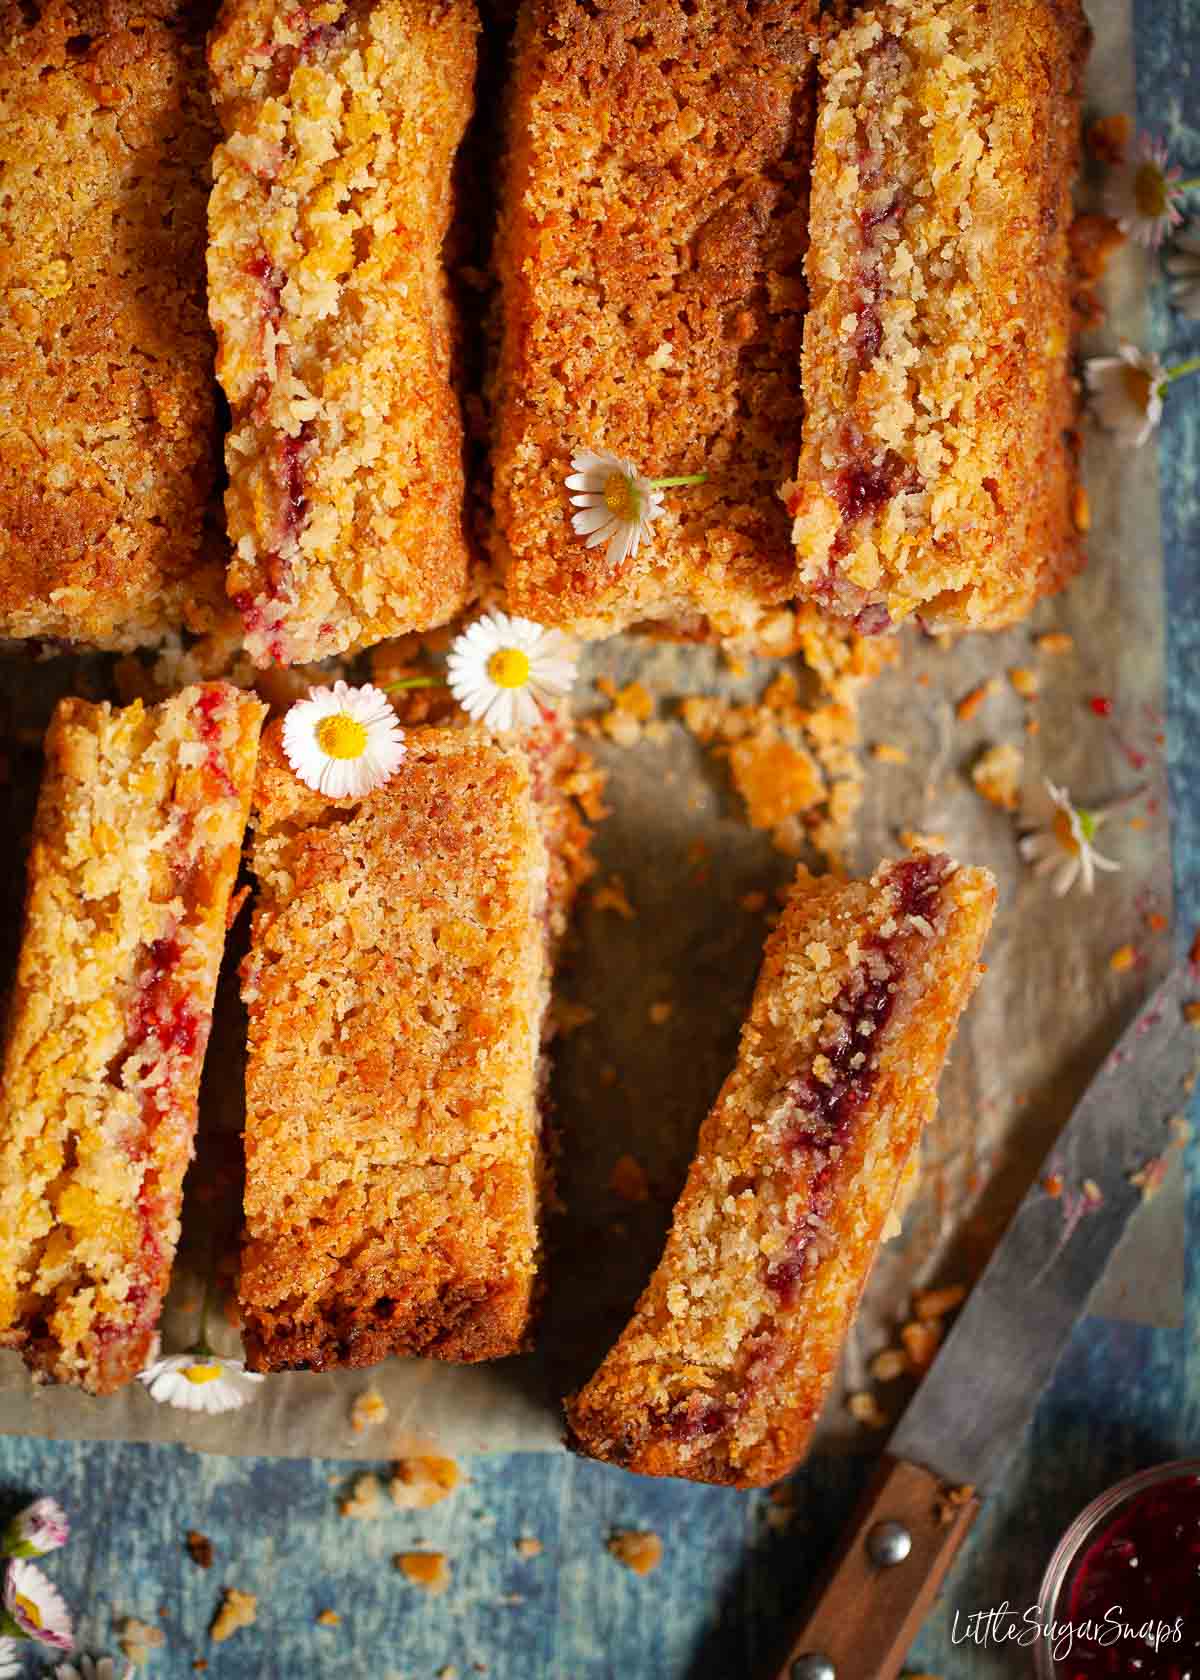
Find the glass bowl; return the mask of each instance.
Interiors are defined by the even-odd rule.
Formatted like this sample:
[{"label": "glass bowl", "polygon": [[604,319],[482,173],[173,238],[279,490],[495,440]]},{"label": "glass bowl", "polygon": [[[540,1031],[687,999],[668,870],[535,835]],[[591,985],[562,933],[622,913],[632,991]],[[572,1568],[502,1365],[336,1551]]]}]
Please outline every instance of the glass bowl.
[{"label": "glass bowl", "polygon": [[[1046,1570],[1039,1593],[1038,1628],[1069,1621],[1069,1598],[1081,1563],[1094,1543],[1128,1505],[1151,1488],[1173,1481],[1200,1480],[1200,1459],[1181,1459],[1142,1470],[1118,1482],[1099,1495],[1078,1516],[1062,1536]],[[1050,1644],[1039,1635],[1034,1646],[1037,1680],[1063,1680],[1067,1670],[1057,1662]]]}]

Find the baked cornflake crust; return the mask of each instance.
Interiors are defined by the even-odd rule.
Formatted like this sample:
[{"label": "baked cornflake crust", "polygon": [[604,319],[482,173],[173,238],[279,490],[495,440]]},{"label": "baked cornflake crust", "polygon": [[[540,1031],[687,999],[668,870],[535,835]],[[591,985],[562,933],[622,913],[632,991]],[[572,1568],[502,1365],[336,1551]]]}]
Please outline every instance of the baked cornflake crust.
[{"label": "baked cornflake crust", "polygon": [[393,780],[362,799],[324,800],[299,783],[281,754],[281,725],[272,724],[265,737],[257,789],[253,862],[259,885],[243,988],[248,1011],[246,1236],[240,1290],[248,1364],[255,1370],[369,1365],[397,1352],[472,1362],[516,1352],[527,1344],[539,1276],[541,1210],[547,1187],[543,1117],[551,969],[573,885],[569,851],[582,840],[541,780],[553,778],[561,742],[505,743],[473,728],[411,730],[405,759]]},{"label": "baked cornflake crust", "polygon": [[822,52],[812,191],[811,295],[803,348],[804,438],[795,479],[782,487],[793,520],[797,591],[875,631],[915,613],[930,628],[993,628],[1013,622],[1074,574],[1082,560],[1076,518],[1077,394],[1071,378],[1071,182],[1078,162],[1081,80],[1090,35],[1078,0],[889,0],[860,8],[845,29],[828,31]]},{"label": "baked cornflake crust", "polygon": [[[802,408],[797,369],[806,292],[804,276],[816,0],[700,0],[685,9],[668,0],[530,0],[518,21],[508,102],[507,150],[497,251],[502,335],[495,395],[495,547],[513,611],[593,636],[642,619],[708,614],[705,634],[735,634],[793,592],[788,523],[776,490],[794,460]],[[615,452],[652,477],[707,472],[708,483],[672,491],[637,557],[615,568],[572,530],[568,478],[572,456],[585,449]]]},{"label": "baked cornflake crust", "polygon": [[578,1451],[642,1473],[745,1486],[768,1484],[789,1471],[805,1450],[907,1164],[935,1107],[937,1081],[959,1016],[974,987],[997,892],[990,876],[935,854],[882,864],[869,882],[800,877],[767,950],[735,1066],[705,1123],[662,1259],[625,1330],[591,1381],[567,1403],[571,1443]]},{"label": "baked cornflake crust", "polygon": [[227,138],[215,153],[208,259],[211,316],[218,338],[217,372],[234,414],[226,446],[228,528],[235,550],[227,586],[245,622],[247,647],[259,664],[312,660],[448,620],[468,599],[468,558],[463,529],[463,426],[449,374],[455,326],[442,250],[452,213],[451,170],[473,103],[478,18],[471,0],[378,0],[373,4],[276,4],[274,0],[226,0],[209,48],[214,96]]},{"label": "baked cornflake crust", "polygon": [[4,0],[0,5],[0,457],[0,638],[51,638],[121,649],[155,642],[173,627],[205,628],[227,609],[222,590],[223,554],[205,516],[217,453],[211,340],[204,297],[205,208],[216,125],[206,86],[203,6],[156,0],[134,7],[121,0]]},{"label": "baked cornflake crust", "polygon": [[105,1395],[133,1377],[147,1362],[178,1237],[182,1181],[192,1153],[198,1090],[230,900],[247,816],[264,705],[226,683],[191,687],[155,709],[61,700],[46,738],[46,763],[30,856],[25,931],[10,1011],[0,1107],[0,1346],[17,1348],[36,1374]]}]

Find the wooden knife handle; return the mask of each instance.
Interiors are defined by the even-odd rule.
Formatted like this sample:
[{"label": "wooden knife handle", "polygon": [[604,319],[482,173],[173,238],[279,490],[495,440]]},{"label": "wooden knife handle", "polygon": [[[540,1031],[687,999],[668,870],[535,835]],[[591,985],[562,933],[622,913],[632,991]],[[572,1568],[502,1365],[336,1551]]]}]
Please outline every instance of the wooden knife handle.
[{"label": "wooden knife handle", "polygon": [[[924,1467],[885,1455],[852,1521],[847,1538],[814,1594],[782,1665],[771,1672],[774,1680],[895,1680],[926,1614],[980,1507],[973,1489],[949,1489]],[[900,1524],[911,1541],[903,1560],[886,1565],[875,1560],[889,1551],[884,1541],[890,1533],[893,1553],[904,1550],[904,1541],[891,1530],[879,1531],[882,1524]],[[819,1657],[830,1666],[822,1670]]]}]

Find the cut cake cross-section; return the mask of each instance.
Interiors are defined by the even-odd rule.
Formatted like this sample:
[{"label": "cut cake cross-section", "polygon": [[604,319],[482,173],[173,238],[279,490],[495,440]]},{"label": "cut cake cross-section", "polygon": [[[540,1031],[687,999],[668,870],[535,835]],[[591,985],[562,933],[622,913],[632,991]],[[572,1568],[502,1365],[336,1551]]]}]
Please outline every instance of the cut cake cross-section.
[{"label": "cut cake cross-section", "polygon": [[959,867],[940,854],[882,864],[868,883],[802,877],[770,939],[735,1067],[705,1122],[662,1259],[625,1330],[592,1379],[567,1405],[572,1444],[581,1452],[643,1473],[742,1486],[764,1485],[788,1473],[806,1448],[904,1172],[935,1105],[938,1078],[957,1020],[979,976],[979,954],[993,914],[996,887],[986,871]]},{"label": "cut cake cross-section", "polygon": [[194,686],[148,710],[139,701],[122,710],[73,699],[61,701],[46,737],[46,768],[35,822],[24,935],[9,1018],[0,1111],[0,1346],[17,1348],[36,1374],[105,1394],[137,1375],[149,1355],[176,1245],[183,1177],[193,1149],[199,1083],[265,706],[228,683]]}]

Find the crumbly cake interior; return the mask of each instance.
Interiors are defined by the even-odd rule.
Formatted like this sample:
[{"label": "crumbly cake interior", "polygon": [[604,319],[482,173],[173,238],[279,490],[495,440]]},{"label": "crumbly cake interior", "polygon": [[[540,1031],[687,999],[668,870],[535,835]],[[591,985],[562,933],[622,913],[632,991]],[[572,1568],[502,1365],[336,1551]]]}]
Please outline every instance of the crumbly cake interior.
[{"label": "crumbly cake interior", "polygon": [[260,884],[243,987],[248,1010],[246,1238],[240,1288],[248,1360],[258,1370],[369,1364],[400,1351],[457,1360],[493,1358],[520,1350],[527,1336],[540,1256],[542,1042],[549,990],[554,911],[548,892],[548,861],[525,752],[474,729],[414,729],[397,777],[364,799],[328,801],[308,792],[290,772],[275,724],[265,736],[256,800],[254,867]]},{"label": "crumbly cake interior", "polygon": [[226,445],[228,528],[235,550],[227,586],[246,623],[246,645],[259,664],[305,662],[449,619],[468,600],[461,420],[449,377],[454,323],[441,249],[451,218],[451,166],[472,108],[477,17],[472,0],[341,0],[285,7],[274,0],[227,0],[209,49],[214,95],[227,138],[215,154],[208,262],[211,313],[218,340],[217,370],[234,414]]},{"label": "crumbly cake interior", "polygon": [[225,683],[192,687],[153,709],[136,702],[123,710],[73,699],[61,701],[46,740],[47,761],[30,860],[25,932],[9,1018],[0,1113],[0,1346],[15,1347],[38,1374],[106,1394],[136,1374],[148,1357],[178,1236],[182,1180],[192,1152],[198,1090],[232,884],[237,871],[264,705]]},{"label": "crumbly cake interior", "polygon": [[206,88],[203,6],[158,0],[134,8],[123,0],[4,0],[0,7],[0,458],[0,637],[64,639],[123,649],[155,641],[184,622],[203,629],[222,604],[222,555],[204,519],[216,454],[211,337],[205,311],[203,268],[205,206],[216,124]]},{"label": "crumbly cake interior", "polygon": [[1070,186],[1077,166],[1080,86],[1089,32],[1078,0],[888,0],[860,9],[845,29],[828,31],[822,54],[813,171],[809,310],[804,331],[805,434],[795,479],[782,488],[793,522],[798,589],[874,632],[917,612],[929,628],[994,628],[1014,621],[1076,570],[1081,559],[1074,521],[1076,395],[1070,373]]},{"label": "crumbly cake interior", "polygon": [[[795,458],[802,406],[797,370],[804,305],[816,0],[698,0],[684,8],[665,0],[528,0],[518,24],[508,98],[507,145],[497,250],[501,340],[495,392],[495,549],[514,611],[591,636],[643,619],[709,614],[714,634],[734,634],[793,591],[788,522],[776,491]],[[708,472],[708,484],[667,493],[666,509],[635,558],[614,571],[602,546],[589,550],[571,528],[567,478],[573,453],[585,448],[613,450],[653,476]]]},{"label": "crumbly cake interior", "polygon": [[567,1403],[573,1443],[582,1451],[644,1473],[757,1486],[788,1472],[805,1449],[904,1171],[936,1102],[937,1082],[955,1025],[979,975],[978,960],[995,905],[995,885],[986,871],[957,867],[945,855],[920,855],[882,865],[868,883],[801,877],[768,947],[736,1064],[705,1123],[662,1260],[623,1334],[588,1385]]}]

